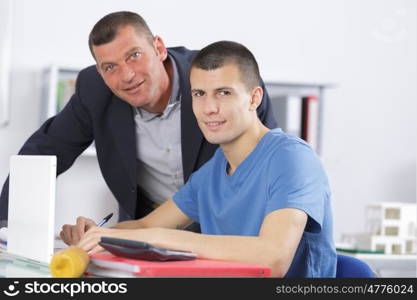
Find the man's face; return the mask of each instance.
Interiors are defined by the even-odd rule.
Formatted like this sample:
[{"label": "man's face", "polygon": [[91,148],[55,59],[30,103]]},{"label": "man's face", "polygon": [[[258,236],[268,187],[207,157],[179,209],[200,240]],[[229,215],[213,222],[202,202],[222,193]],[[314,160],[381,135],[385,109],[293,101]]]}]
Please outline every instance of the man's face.
[{"label": "man's face", "polygon": [[109,43],[93,47],[98,70],[108,87],[120,98],[135,107],[141,107],[145,109],[154,107],[161,98],[164,91],[161,87],[161,78],[164,71],[165,73],[163,62],[167,57],[167,51],[162,41],[159,37],[155,38],[152,44],[144,35],[139,33],[131,26],[126,26],[119,29],[115,39]]},{"label": "man's face", "polygon": [[193,99],[192,103],[194,113],[197,119],[199,126],[205,137],[210,143],[224,145],[234,142],[244,134],[252,124],[256,109],[257,104],[253,104],[253,92],[249,91],[241,81],[238,67],[233,64],[227,64],[217,69],[211,70],[204,70],[195,67],[191,69],[190,78]]}]

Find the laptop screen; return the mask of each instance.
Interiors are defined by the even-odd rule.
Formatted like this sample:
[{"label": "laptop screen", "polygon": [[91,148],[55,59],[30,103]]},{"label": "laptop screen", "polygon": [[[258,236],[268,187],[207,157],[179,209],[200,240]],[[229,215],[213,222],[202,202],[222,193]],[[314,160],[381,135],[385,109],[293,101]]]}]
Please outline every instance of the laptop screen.
[{"label": "laptop screen", "polygon": [[49,264],[51,258],[54,252],[54,230],[55,208],[56,186],[56,156],[37,156],[15,155],[10,158],[9,204],[8,217],[8,231],[7,252],[43,263]]}]

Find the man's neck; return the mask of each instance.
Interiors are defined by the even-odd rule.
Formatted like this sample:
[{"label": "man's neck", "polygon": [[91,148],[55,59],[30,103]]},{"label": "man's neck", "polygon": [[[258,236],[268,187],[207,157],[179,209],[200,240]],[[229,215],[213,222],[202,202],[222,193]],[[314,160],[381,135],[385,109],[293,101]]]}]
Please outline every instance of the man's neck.
[{"label": "man's neck", "polygon": [[156,114],[160,114],[164,111],[167,106],[172,92],[173,82],[173,68],[171,60],[168,56],[164,63],[164,70],[162,70],[160,85],[162,93],[160,95],[158,100],[154,106],[150,107],[142,108],[149,112]]},{"label": "man's neck", "polygon": [[249,130],[243,133],[242,135],[232,142],[227,144],[221,145],[224,154],[228,162],[229,166],[227,171],[228,175],[232,175],[235,171],[238,166],[245,160],[256,147],[262,138],[262,137],[270,130],[266,127],[257,119],[256,121],[256,125],[252,126]]}]

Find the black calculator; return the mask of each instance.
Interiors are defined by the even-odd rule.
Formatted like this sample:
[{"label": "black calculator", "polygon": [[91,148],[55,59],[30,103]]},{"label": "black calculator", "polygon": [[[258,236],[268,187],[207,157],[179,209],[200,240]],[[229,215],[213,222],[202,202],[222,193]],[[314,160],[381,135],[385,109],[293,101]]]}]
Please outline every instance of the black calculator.
[{"label": "black calculator", "polygon": [[108,237],[102,237],[100,242],[98,244],[105,249],[111,253],[116,256],[134,259],[154,261],[177,261],[192,260],[197,258],[196,254],[191,252],[174,250],[156,247],[146,242],[123,239],[114,238]]}]

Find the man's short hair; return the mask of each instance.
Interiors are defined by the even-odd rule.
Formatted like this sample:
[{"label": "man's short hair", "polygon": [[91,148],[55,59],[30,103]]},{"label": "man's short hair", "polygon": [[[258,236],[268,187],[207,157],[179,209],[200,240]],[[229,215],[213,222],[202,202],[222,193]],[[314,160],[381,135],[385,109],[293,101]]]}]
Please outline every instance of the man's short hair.
[{"label": "man's short hair", "polygon": [[240,72],[241,80],[249,91],[256,87],[261,85],[261,79],[258,65],[254,56],[246,47],[238,43],[230,41],[220,41],[211,44],[200,50],[193,59],[191,64],[191,68],[197,68],[205,70],[213,70],[221,67],[227,64],[235,64],[238,68]]},{"label": "man's short hair", "polygon": [[120,11],[118,12],[110,13],[99,20],[94,26],[89,36],[89,47],[92,54],[94,58],[93,46],[97,46],[102,45],[108,43],[112,41],[116,38],[118,31],[122,28],[129,25],[134,27],[138,34],[143,34],[148,40],[152,44],[154,37],[146,22],[140,15],[133,12],[125,11]]}]

